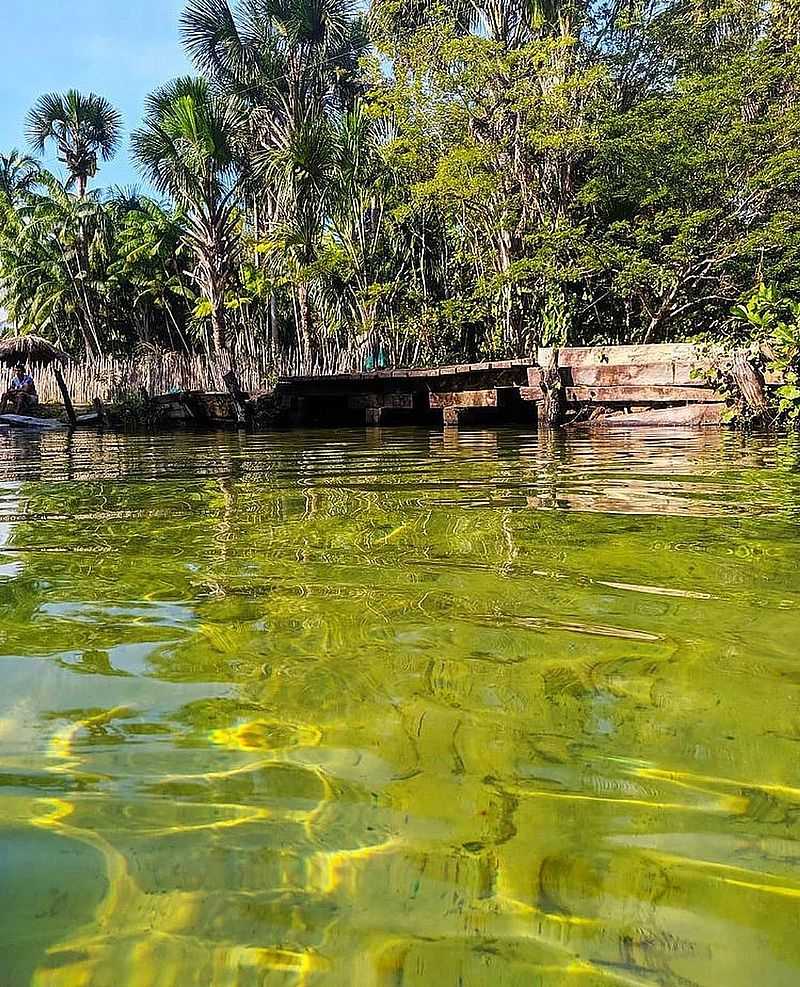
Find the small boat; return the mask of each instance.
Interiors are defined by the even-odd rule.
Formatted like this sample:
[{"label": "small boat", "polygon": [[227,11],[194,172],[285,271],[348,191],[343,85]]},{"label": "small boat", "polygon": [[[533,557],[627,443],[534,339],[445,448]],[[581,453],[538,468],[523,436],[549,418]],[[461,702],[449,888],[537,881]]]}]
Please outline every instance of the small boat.
[{"label": "small boat", "polygon": [[4,414],[0,416],[0,423],[15,428],[61,429],[66,427],[62,422],[52,419],[45,419],[13,414]]}]

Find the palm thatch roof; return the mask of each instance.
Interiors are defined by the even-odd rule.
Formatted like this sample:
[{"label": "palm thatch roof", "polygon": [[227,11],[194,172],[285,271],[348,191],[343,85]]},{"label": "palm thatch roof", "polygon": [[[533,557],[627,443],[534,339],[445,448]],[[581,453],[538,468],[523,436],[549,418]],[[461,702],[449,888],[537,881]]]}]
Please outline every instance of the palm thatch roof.
[{"label": "palm thatch roof", "polygon": [[55,346],[47,340],[34,334],[28,334],[20,336],[0,337],[0,362],[13,367],[16,363],[34,364],[45,366],[55,362],[63,364],[71,359],[69,354]]}]

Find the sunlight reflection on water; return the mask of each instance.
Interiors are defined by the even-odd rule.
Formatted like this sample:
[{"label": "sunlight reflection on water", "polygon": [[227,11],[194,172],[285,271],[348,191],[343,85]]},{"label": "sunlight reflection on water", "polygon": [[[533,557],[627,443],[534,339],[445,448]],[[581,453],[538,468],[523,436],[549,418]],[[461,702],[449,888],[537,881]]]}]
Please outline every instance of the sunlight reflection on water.
[{"label": "sunlight reflection on water", "polygon": [[793,985],[800,974],[800,841],[798,606],[800,599],[800,445],[796,440],[704,432],[548,435],[513,432],[354,431],[259,435],[16,435],[5,439],[0,479],[0,670],[0,875],[2,987],[75,987],[424,985]]}]

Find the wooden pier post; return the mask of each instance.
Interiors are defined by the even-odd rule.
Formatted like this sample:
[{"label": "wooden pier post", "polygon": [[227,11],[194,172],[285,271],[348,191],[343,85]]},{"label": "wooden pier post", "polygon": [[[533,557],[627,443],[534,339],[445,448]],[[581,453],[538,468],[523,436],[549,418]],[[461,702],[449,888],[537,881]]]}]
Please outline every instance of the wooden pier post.
[{"label": "wooden pier post", "polygon": [[541,386],[544,393],[541,405],[541,422],[548,427],[557,427],[562,424],[564,413],[564,390],[559,369],[559,348],[551,348],[548,353],[541,372]]},{"label": "wooden pier post", "polygon": [[77,423],[77,418],[66,383],[61,372],[60,368],[55,361],[52,365],[53,375],[63,400],[68,420],[73,427]]},{"label": "wooden pier post", "polygon": [[222,378],[225,385],[232,398],[236,420],[237,427],[246,427],[247,421],[247,417],[246,400],[239,383],[237,375],[234,369],[230,368],[224,373]]}]

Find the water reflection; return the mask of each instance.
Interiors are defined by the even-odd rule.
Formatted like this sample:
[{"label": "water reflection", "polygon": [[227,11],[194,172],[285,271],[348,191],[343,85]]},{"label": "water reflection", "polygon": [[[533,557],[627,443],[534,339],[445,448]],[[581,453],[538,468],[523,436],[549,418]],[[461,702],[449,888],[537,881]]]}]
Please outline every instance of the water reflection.
[{"label": "water reflection", "polygon": [[557,436],[500,432],[437,434],[388,431],[243,435],[14,437],[0,474],[1,598],[0,787],[2,942],[15,955],[0,984],[55,987],[197,985],[406,985],[795,984],[800,967],[797,928],[800,901],[797,659],[799,447],[795,441],[698,432]]}]

